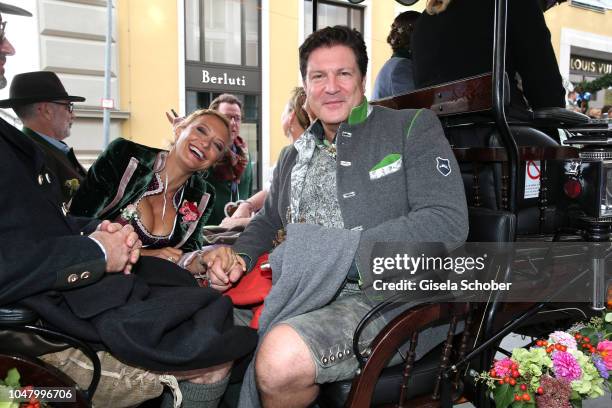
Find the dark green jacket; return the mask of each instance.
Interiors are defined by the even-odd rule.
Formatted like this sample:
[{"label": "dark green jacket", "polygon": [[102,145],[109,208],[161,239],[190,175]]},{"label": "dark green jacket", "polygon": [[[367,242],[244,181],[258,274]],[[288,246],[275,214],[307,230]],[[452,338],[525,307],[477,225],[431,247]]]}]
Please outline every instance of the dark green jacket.
[{"label": "dark green jacket", "polygon": [[86,176],[87,172],[77,160],[72,150],[67,154],[54,146],[34,131],[24,126],[22,132],[36,142],[44,153],[46,167],[50,170],[56,178],[61,190],[60,196],[58,197],[59,203],[68,203],[76,192],[80,184]]},{"label": "dark green jacket", "polygon": [[[73,214],[112,220],[116,219],[125,207],[140,198],[150,184],[155,172],[161,171],[165,163],[166,151],[142,145],[120,138],[113,141],[95,162],[90,169],[87,176],[73,200],[70,210]],[[201,231],[209,217],[213,207],[214,197],[214,190],[204,179],[202,173],[195,173],[188,179],[182,200],[198,203],[202,215],[190,232],[187,225],[177,222],[181,241],[177,246],[186,252],[193,251],[201,248],[203,241]]]},{"label": "dark green jacket", "polygon": [[246,200],[252,195],[253,173],[251,161],[249,160],[245,169],[239,180],[238,189],[239,197],[231,197],[231,181],[221,181],[215,178],[214,173],[210,170],[207,180],[214,188],[216,194],[216,198],[213,211],[208,220],[208,225],[219,225],[224,218],[225,218],[224,209],[225,204],[231,201]]}]

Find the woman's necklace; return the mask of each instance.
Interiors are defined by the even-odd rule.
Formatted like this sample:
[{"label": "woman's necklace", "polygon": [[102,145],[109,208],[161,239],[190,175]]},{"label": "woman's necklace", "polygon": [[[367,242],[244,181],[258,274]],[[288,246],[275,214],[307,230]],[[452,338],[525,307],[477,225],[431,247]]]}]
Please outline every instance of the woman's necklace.
[{"label": "woman's necklace", "polygon": [[165,176],[165,178],[163,192],[162,191],[163,196],[163,200],[162,219],[162,225],[165,231],[165,217],[167,201],[166,194],[167,194],[168,182],[168,175],[166,171]]},{"label": "woman's necklace", "polygon": [[[169,183],[168,180],[168,175],[166,172],[164,176],[162,196],[163,195],[162,201],[163,199],[162,218],[162,225],[165,230],[165,218],[167,202],[167,192]],[[182,200],[185,189],[184,190],[184,184],[174,192],[172,201],[174,208],[178,208]],[[179,204],[176,203],[176,195],[179,190],[181,191],[179,198]]]}]

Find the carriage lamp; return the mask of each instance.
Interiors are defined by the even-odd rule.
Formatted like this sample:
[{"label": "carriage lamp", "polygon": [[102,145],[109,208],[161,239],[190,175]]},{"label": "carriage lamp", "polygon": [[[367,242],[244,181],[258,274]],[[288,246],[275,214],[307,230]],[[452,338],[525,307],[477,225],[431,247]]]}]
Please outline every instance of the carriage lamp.
[{"label": "carriage lamp", "polygon": [[598,187],[596,197],[598,199],[599,207],[599,218],[612,217],[612,160],[607,160],[600,162],[597,170],[598,181],[597,185]]},{"label": "carriage lamp", "polygon": [[575,199],[579,197],[582,192],[582,185],[579,179],[574,177],[570,177],[564,184],[563,188],[565,195],[571,199]]}]

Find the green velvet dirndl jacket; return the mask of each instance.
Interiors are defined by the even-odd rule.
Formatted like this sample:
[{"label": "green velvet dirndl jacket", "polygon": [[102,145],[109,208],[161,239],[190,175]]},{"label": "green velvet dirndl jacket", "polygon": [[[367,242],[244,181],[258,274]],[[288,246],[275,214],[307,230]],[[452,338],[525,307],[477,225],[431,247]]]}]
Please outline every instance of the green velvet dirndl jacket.
[{"label": "green velvet dirndl jacket", "polygon": [[[133,203],[143,195],[155,174],[164,168],[167,151],[138,144],[122,138],[115,139],[93,164],[72,201],[69,212],[75,215],[114,220],[120,216],[122,210],[128,205]],[[196,172],[188,180],[184,190],[182,202],[188,201],[197,203],[200,215],[196,222],[188,223],[176,222],[176,234],[180,235],[180,242],[174,246],[186,252],[194,251],[200,249],[203,244],[202,229],[206,223],[212,210],[215,196],[213,187],[205,180],[203,172]]]}]

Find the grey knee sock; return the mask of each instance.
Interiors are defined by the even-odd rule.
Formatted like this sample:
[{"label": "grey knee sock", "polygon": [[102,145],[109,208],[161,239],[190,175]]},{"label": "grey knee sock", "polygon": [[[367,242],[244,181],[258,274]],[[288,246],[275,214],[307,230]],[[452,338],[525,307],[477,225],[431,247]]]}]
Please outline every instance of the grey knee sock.
[{"label": "grey knee sock", "polygon": [[[186,381],[179,382],[179,387],[183,397],[182,408],[216,408],[218,405],[226,389],[229,382],[229,375],[218,382],[207,384],[197,384]],[[173,396],[170,391],[166,391],[165,390],[161,407],[164,408],[171,408],[173,405]]]}]

